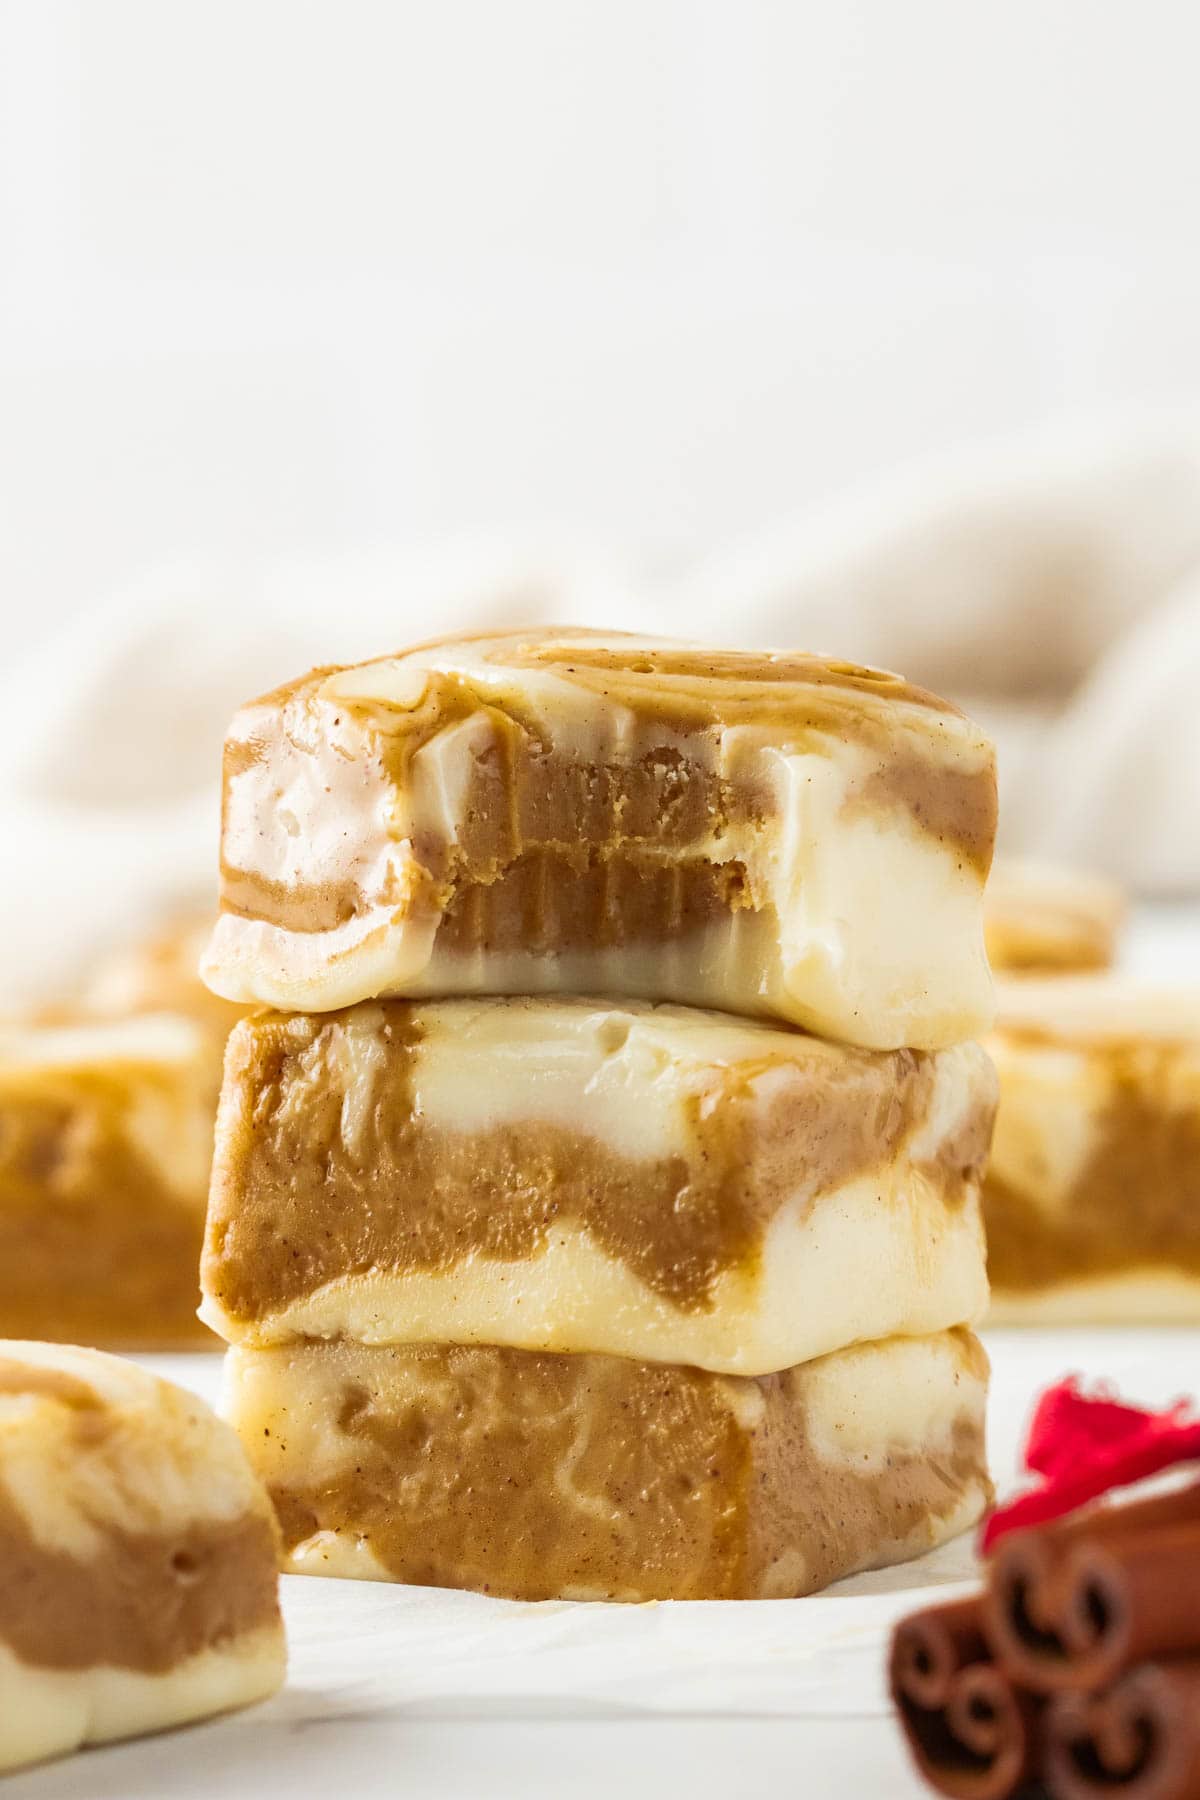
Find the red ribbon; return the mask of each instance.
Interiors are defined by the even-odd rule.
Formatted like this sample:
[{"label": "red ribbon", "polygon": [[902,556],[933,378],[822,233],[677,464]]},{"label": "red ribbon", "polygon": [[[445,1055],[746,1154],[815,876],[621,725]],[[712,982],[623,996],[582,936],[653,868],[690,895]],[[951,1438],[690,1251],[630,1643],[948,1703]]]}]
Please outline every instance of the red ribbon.
[{"label": "red ribbon", "polygon": [[1057,1520],[1114,1488],[1130,1485],[1182,1462],[1200,1460],[1200,1422],[1189,1401],[1181,1401],[1159,1414],[1125,1404],[1102,1389],[1091,1395],[1082,1393],[1078,1377],[1071,1377],[1047,1390],[1039,1400],[1029,1429],[1024,1458],[1027,1471],[1042,1478],[1039,1484],[992,1511],[983,1528],[980,1547],[985,1553],[1006,1533]]}]

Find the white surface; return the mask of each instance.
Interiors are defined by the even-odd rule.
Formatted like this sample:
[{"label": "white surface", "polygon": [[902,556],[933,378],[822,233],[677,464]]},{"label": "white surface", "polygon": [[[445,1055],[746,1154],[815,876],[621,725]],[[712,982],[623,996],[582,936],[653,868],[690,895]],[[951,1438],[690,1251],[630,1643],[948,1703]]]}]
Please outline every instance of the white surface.
[{"label": "white surface", "polygon": [[[9,1780],[3,1800],[281,1800],[336,1791],[355,1797],[414,1795],[426,1800],[553,1800],[688,1793],[689,1800],[788,1792],[902,1800],[921,1791],[907,1770],[898,1734],[887,1713],[882,1683],[883,1652],[889,1623],[935,1588],[970,1574],[971,1544],[963,1539],[915,1565],[849,1581],[804,1601],[637,1607],[512,1604],[454,1592],[287,1578],[283,1587],[291,1647],[291,1677],[283,1693],[263,1707],[205,1727],[84,1756]],[[1038,1389],[1072,1369],[1112,1379],[1131,1397],[1158,1404],[1200,1388],[1200,1330],[993,1333],[992,1462],[1002,1487],[1011,1483],[1025,1417]],[[216,1358],[155,1358],[155,1368],[213,1398],[220,1375]]]}]

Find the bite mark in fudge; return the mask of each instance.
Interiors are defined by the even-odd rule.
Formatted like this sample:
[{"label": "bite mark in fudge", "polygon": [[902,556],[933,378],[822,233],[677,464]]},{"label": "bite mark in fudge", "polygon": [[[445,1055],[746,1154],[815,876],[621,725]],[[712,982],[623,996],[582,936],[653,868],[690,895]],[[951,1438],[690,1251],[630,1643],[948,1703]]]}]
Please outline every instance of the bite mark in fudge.
[{"label": "bite mark in fudge", "polygon": [[348,669],[321,669],[243,709],[227,738],[222,833],[222,911],[204,967],[211,986],[232,1000],[322,1011],[376,996],[494,992],[608,992],[773,1015],[871,1047],[937,1047],[972,1035],[988,1020],[990,992],[982,946],[981,899],[996,823],[992,748],[958,711],[892,676],[809,657],[695,650],[652,640],[567,632],[453,640]]},{"label": "bite mark in fudge", "polygon": [[644,1355],[760,1374],[871,1334],[939,1328],[977,1315],[985,1298],[976,1191],[991,1132],[993,1073],[976,1045],[938,1053],[862,1051],[753,1023],[669,1007],[513,999],[364,1005],[335,1015],[259,1015],[238,1025],[229,1044],[203,1270],[206,1318],[231,1341],[342,1334],[372,1341],[468,1340]]},{"label": "bite mark in fudge", "polygon": [[277,1504],[291,1570],[469,1588],[522,1599],[575,1598],[628,1600],[784,1597],[810,1592],[845,1574],[917,1554],[972,1523],[990,1496],[982,1436],[987,1360],[969,1332],[865,1345],[753,1381],[614,1357],[540,1354],[495,1348],[369,1348],[342,1341],[230,1352],[229,1411]]}]

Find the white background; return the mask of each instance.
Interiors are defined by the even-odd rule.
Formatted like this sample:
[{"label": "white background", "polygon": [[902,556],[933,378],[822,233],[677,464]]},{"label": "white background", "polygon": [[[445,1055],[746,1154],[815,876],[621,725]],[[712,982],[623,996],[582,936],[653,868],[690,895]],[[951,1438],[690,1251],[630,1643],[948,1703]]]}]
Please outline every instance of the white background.
[{"label": "white background", "polygon": [[0,598],[9,653],[172,562],[217,556],[234,565],[444,541],[554,544],[651,572],[671,571],[906,458],[1084,409],[1172,405],[1200,394],[1196,93],[1200,12],[1189,0],[1011,0],[1004,6],[949,0],[603,0],[0,0]]},{"label": "white background", "polygon": [[[1073,414],[1200,402],[1199,8],[1176,0],[419,0],[0,0],[0,616],[6,660],[157,571],[218,559],[235,569],[450,541],[559,547],[648,573],[679,570],[900,461]],[[862,1650],[869,1684],[860,1716],[760,1719],[557,1716],[549,1701],[480,1698],[466,1708],[335,1692],[320,1634],[296,1631],[296,1678],[283,1699],[237,1720],[12,1779],[13,1798],[228,1793],[285,1789],[475,1794],[647,1791],[913,1794],[878,1688],[882,1627]],[[1075,1362],[1124,1379],[1147,1399],[1197,1387],[1197,1347],[1147,1336],[1128,1347],[1054,1345],[1035,1366],[1016,1340],[998,1372],[1015,1420],[1038,1384]],[[411,1642],[395,1662],[400,1687],[422,1675],[423,1644]]]}]

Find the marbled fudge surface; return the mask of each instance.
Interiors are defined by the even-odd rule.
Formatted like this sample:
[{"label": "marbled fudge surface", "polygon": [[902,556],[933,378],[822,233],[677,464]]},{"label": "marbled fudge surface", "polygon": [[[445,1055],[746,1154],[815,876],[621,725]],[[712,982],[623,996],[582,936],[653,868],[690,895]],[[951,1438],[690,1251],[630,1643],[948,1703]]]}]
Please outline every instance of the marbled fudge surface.
[{"label": "marbled fudge surface", "polygon": [[227,1365],[227,1410],[278,1507],[288,1570],[470,1588],[517,1598],[614,1600],[776,1598],[807,1594],[850,1572],[914,1557],[974,1523],[990,1497],[984,1445],[987,1362],[977,1340],[962,1330],[859,1346],[768,1377],[744,1378],[608,1356],[543,1354],[488,1347],[367,1347],[344,1341],[232,1350]]},{"label": "marbled fudge surface", "polygon": [[0,1334],[131,1349],[213,1345],[197,1319],[198,1271],[221,1062],[220,1046],[205,1027],[180,1014],[146,1014],[120,1019],[80,1019],[70,1024],[0,1024]]},{"label": "marbled fudge surface", "polygon": [[283,1678],[285,1654],[277,1591],[278,1536],[270,1506],[233,1432],[195,1398],[117,1358],[71,1347],[0,1339],[0,1770],[94,1743],[156,1730],[249,1703],[276,1689]]},{"label": "marbled fudge surface", "polygon": [[211,987],[230,1000],[296,1010],[331,1010],[369,997],[465,993],[601,992],[777,1016],[830,1036],[872,1047],[940,1047],[978,1034],[991,1014],[980,905],[995,831],[996,791],[992,746],[961,712],[893,675],[801,654],[707,650],[643,638],[567,631],[446,640],[354,667],[319,670],[242,709],[225,741],[221,913],[203,967]]},{"label": "marbled fudge surface", "polygon": [[1000,1101],[984,1199],[995,1320],[1058,1322],[1200,1320],[1200,989],[1160,989],[1117,975],[1001,983],[1000,1023],[987,1044],[999,1073]]},{"label": "marbled fudge surface", "polygon": [[365,1003],[335,1014],[256,1014],[234,1028],[227,1055],[203,1268],[204,1318],[230,1341],[264,1344],[292,1337],[352,1337],[368,1343],[476,1342],[561,1351],[601,1351],[755,1375],[777,1370],[864,1338],[928,1332],[978,1318],[987,1300],[977,1188],[990,1137],[995,1096],[992,1066],[974,1043],[939,1052],[873,1052],[700,1010],[595,1000],[503,999]]}]

